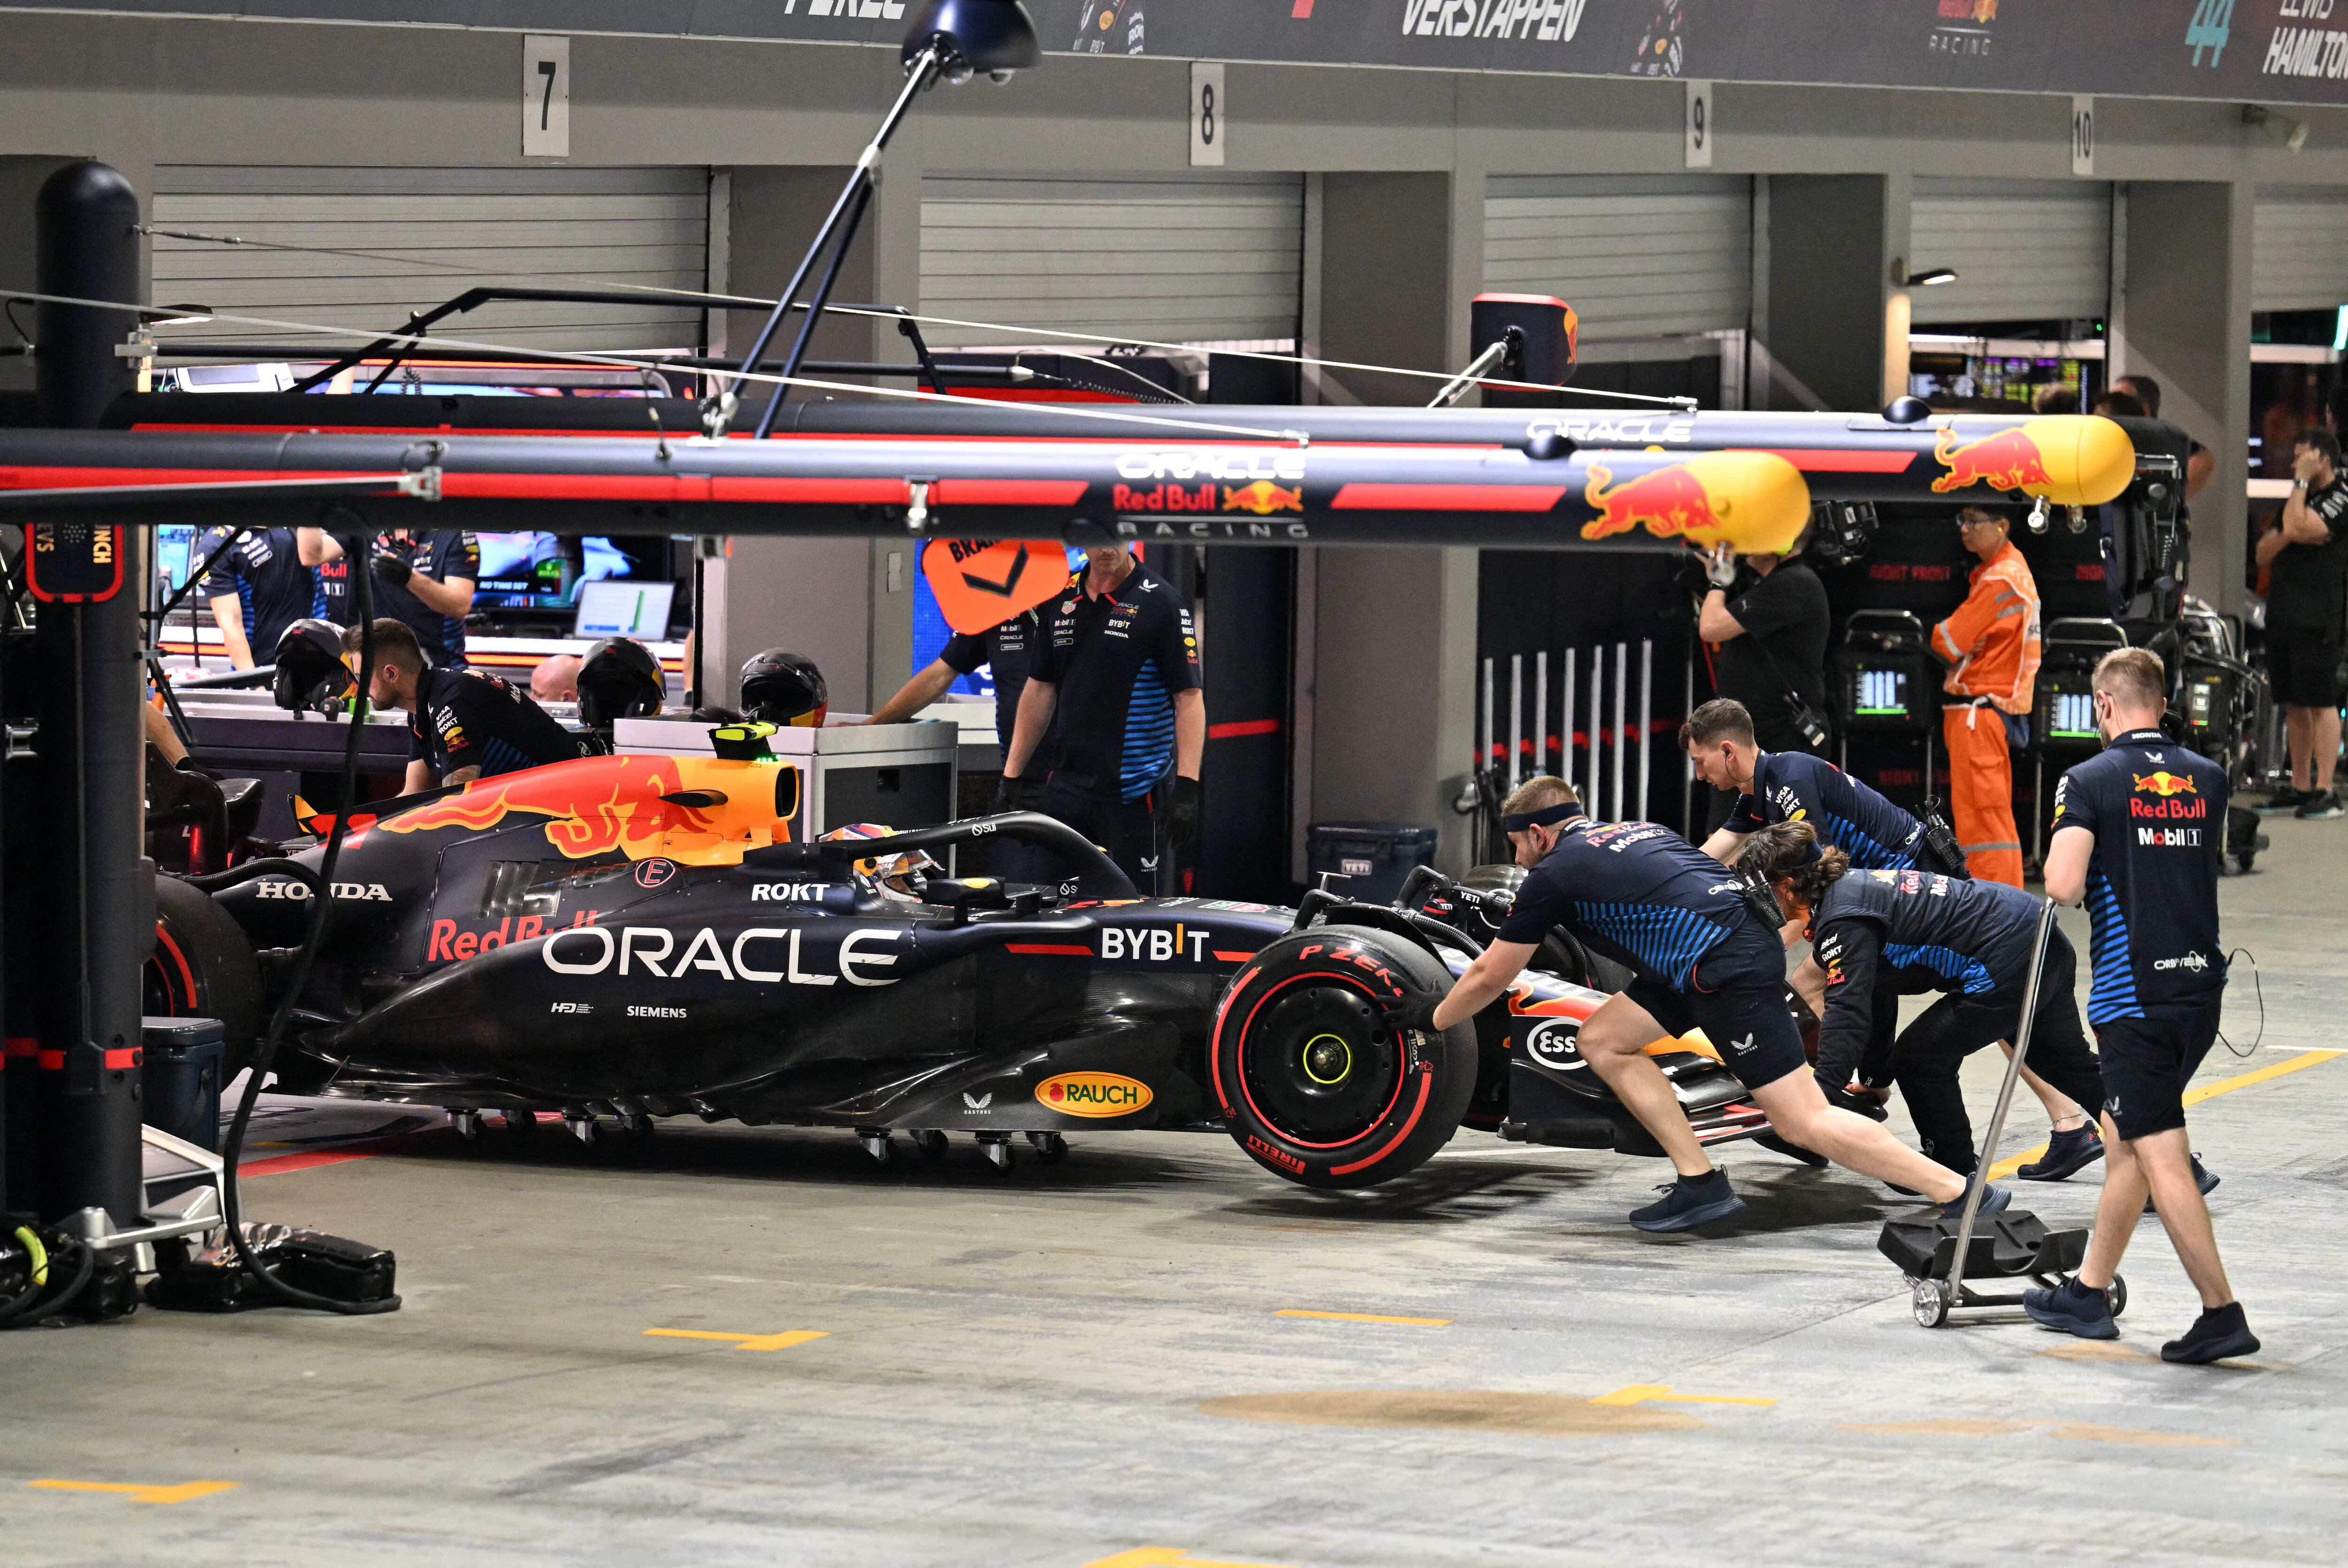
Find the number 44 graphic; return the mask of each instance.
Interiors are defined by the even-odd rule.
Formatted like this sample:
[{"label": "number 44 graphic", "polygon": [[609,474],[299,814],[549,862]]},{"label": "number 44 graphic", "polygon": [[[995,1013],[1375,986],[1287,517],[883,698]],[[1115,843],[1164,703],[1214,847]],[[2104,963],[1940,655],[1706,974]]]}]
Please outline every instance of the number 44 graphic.
[{"label": "number 44 graphic", "polygon": [[527,36],[524,39],[522,71],[522,155],[526,157],[566,158],[570,156],[570,105],[571,85],[570,40],[567,36]]},{"label": "number 44 graphic", "polygon": [[2208,51],[2207,65],[2214,68],[2220,64],[2223,51],[2229,40],[2234,0],[2198,0],[2184,41],[2193,51],[2191,64],[2197,67],[2205,64],[2203,54]]}]

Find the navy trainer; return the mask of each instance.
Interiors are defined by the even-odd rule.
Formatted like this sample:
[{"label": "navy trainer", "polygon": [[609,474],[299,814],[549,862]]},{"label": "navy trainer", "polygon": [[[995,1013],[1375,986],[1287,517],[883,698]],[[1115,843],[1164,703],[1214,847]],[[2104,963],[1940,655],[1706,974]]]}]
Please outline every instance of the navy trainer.
[{"label": "navy trainer", "polygon": [[1682,1231],[1732,1217],[1745,1211],[1746,1204],[1734,1194],[1725,1173],[1716,1168],[1699,1178],[1679,1177],[1672,1184],[1656,1189],[1665,1194],[1661,1201],[1632,1212],[1629,1223],[1643,1231],[1659,1234]]},{"label": "navy trainer", "polygon": [[2119,1333],[2111,1315],[2106,1292],[2085,1286],[2075,1277],[2057,1287],[2034,1287],[2024,1292],[2024,1307],[2030,1317],[2043,1327],[2092,1339],[2116,1339]]}]

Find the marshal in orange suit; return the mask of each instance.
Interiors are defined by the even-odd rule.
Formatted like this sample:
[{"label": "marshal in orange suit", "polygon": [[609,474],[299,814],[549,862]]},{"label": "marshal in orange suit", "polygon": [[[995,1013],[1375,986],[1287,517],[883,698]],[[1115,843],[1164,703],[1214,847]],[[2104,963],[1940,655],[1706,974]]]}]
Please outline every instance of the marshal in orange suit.
[{"label": "marshal in orange suit", "polygon": [[2010,518],[1980,506],[1967,506],[1958,515],[1962,542],[1982,562],[1971,574],[1969,596],[1954,613],[1932,630],[1931,650],[1949,668],[1942,723],[1950,770],[1953,825],[1973,877],[2021,886],[2024,859],[2015,816],[2008,719],[2019,731],[2031,711],[2041,651],[2040,600],[2030,569],[2009,538]]}]

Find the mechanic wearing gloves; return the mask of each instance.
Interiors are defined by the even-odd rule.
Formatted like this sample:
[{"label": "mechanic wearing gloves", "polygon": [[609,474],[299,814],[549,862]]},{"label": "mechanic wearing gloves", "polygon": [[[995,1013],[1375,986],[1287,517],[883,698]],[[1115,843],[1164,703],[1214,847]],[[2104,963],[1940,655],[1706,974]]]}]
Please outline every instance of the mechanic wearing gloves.
[{"label": "mechanic wearing gloves", "polygon": [[2013,807],[2013,785],[2010,749],[2029,744],[2027,723],[2040,658],[2040,601],[2029,567],[2009,538],[2010,518],[1984,506],[1966,505],[1957,519],[1964,547],[1982,561],[1971,573],[1969,596],[1954,613],[1931,630],[1931,650],[1951,668],[1943,690],[1955,699],[1942,707],[1954,826],[1973,876],[2021,887],[2024,858]]},{"label": "mechanic wearing gloves", "polygon": [[[1754,833],[1739,864],[1768,883],[1791,923],[1806,924],[1812,948],[1796,989],[1823,989],[1825,1008],[1816,1073],[1822,1086],[1849,1081],[1843,1063],[1855,1060],[1866,1044],[1879,1003],[1878,976],[1886,964],[1931,970],[1944,994],[1899,1036],[1892,1053],[1892,1068],[1927,1155],[1964,1175],[1976,1162],[1958,1075],[1964,1057],[1995,1041],[2013,1041],[2019,1025],[2042,904],[2021,890],[1916,869],[1853,871],[1839,856],[1822,856],[1807,823],[1783,823]],[[2075,962],[2070,942],[2058,928],[2050,935],[2029,1057],[2067,1094],[2095,1104],[2103,1090],[2072,996]]]},{"label": "mechanic wearing gloves", "polygon": [[[580,757],[580,743],[523,692],[502,680],[471,671],[432,667],[427,663],[415,634],[404,622],[386,617],[375,621],[375,666],[369,684],[369,702],[377,708],[401,708],[412,714],[409,758],[402,794],[411,794]],[[363,628],[354,626],[344,632],[345,652],[355,659],[362,651]]]},{"label": "mechanic wearing gloves", "polygon": [[2111,1150],[2086,1259],[2072,1282],[2025,1292],[2025,1309],[2041,1326],[2092,1338],[2116,1337],[2106,1294],[2149,1196],[2204,1308],[2185,1336],[2162,1347],[2164,1360],[2205,1364],[2260,1348],[2225,1276],[2203,1195],[2214,1184],[2192,1159],[2183,1108],[2183,1091],[2215,1040],[2227,971],[2216,899],[2229,785],[2225,768],[2170,743],[2159,729],[2166,691],[2163,665],[2146,649],[2124,649],[2105,655],[2092,678],[2096,724],[2107,749],[2065,773],[2058,787],[2044,878],[2049,897],[2089,910],[2093,977],[2086,1012],[2100,1046],[2105,1136]]},{"label": "mechanic wearing gloves", "polygon": [[997,812],[1021,808],[1024,777],[1050,733],[1046,779],[1035,807],[1072,826],[1106,850],[1145,894],[1163,890],[1164,850],[1187,845],[1198,825],[1200,770],[1207,726],[1196,639],[1189,608],[1170,585],[1118,544],[1088,550],[1085,570],[1073,575],[1063,597],[1046,602],[994,804]]},{"label": "mechanic wearing gloves", "polygon": [[[1721,866],[1665,827],[1636,821],[1594,826],[1564,781],[1543,775],[1519,786],[1504,804],[1503,823],[1519,865],[1531,868],[1498,935],[1447,994],[1404,1009],[1403,1027],[1445,1029],[1470,1019],[1506,993],[1552,926],[1563,926],[1593,949],[1635,968],[1640,978],[1628,991],[1606,999],[1579,1030],[1580,1053],[1663,1148],[1678,1173],[1661,1201],[1632,1213],[1630,1223],[1644,1231],[1674,1232],[1728,1218],[1745,1209],[1725,1173],[1711,1165],[1647,1045],[1700,1024],[1778,1135],[1868,1176],[1924,1194],[1952,1214],[1964,1197],[1965,1179],[1899,1143],[1879,1123],[1825,1102],[1784,999],[1785,965],[1781,941]],[[2011,1196],[1994,1186],[1984,1194],[1982,1213],[2001,1211]],[[1797,890],[1818,891],[1820,870],[1807,867]],[[1834,849],[1814,866],[1839,870],[1848,862]],[[1775,830],[1815,841],[1806,824]]]},{"label": "mechanic wearing gloves", "polygon": [[[325,559],[329,543],[320,529],[275,528],[247,530],[208,572],[200,590],[206,597],[233,668],[247,671],[256,666],[255,647],[275,648],[285,629],[298,620],[323,613],[324,604],[314,569]],[[221,526],[204,532],[191,555],[195,561],[208,560],[238,530]]]},{"label": "mechanic wearing gloves", "polygon": [[[1826,761],[1800,753],[1768,753],[1756,748],[1750,721],[1739,703],[1717,698],[1699,707],[1683,726],[1680,738],[1699,777],[1715,788],[1740,792],[1727,820],[1704,845],[1706,855],[1734,866],[1751,834],[1770,824],[1807,820],[1817,831],[1820,842],[1844,850],[1854,870],[1942,872],[1962,880],[1969,874],[1945,825],[1930,830],[1900,807]],[[1878,981],[1869,1003],[1869,1030],[1829,1055],[1827,1038],[1821,1037],[1818,1071],[1831,1104],[1878,1115],[1873,1102],[1847,1095],[1854,1073],[1868,1091],[1879,1091],[1891,1080],[1890,1054],[1900,995],[1941,989],[1941,977],[1889,961],[1873,967]],[[2047,1154],[2016,1173],[2025,1180],[2065,1180],[2104,1153],[2089,1112],[2026,1066],[2024,1076],[2046,1110],[2052,1129]],[[1815,1009],[1823,1005],[1816,966],[1804,966],[1793,981]]]},{"label": "mechanic wearing gloves", "polygon": [[[1828,597],[1815,572],[1800,556],[1801,539],[1784,556],[1756,554],[1744,559],[1760,577],[1734,598],[1738,559],[1726,544],[1701,557],[1708,581],[1697,620],[1701,639],[1717,647],[1715,682],[1719,695],[1739,702],[1750,715],[1761,743],[1773,753],[1823,753],[1828,740],[1825,715],[1828,699],[1824,667],[1830,620]],[[1715,792],[1709,804],[1706,827],[1715,827],[1735,802],[1731,795]]]},{"label": "mechanic wearing gloves", "polygon": [[[467,666],[464,622],[472,606],[481,560],[474,534],[467,530],[439,530],[417,533],[395,529],[376,544],[370,564],[376,609],[407,625],[428,661],[435,666],[461,671]],[[339,544],[328,538],[324,561],[337,561],[343,554]]]}]

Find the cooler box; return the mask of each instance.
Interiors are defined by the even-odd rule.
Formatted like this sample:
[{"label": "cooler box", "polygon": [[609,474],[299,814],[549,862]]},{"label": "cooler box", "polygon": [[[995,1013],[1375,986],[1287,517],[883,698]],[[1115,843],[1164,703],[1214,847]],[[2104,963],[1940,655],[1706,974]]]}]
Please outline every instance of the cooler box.
[{"label": "cooler box", "polygon": [[1435,827],[1396,823],[1314,823],[1308,827],[1308,874],[1312,886],[1326,886],[1333,894],[1354,900],[1381,904],[1394,901],[1413,867],[1432,864],[1438,841]]},{"label": "cooler box", "polygon": [[225,1027],[216,1020],[191,1018],[148,1017],[142,1019],[143,1077],[140,1116],[145,1124],[217,1153]]}]

